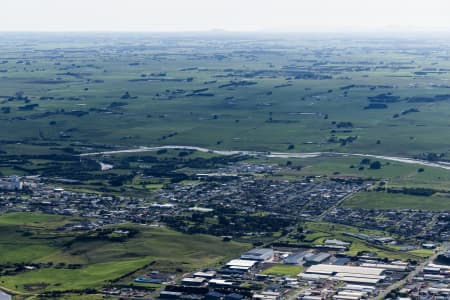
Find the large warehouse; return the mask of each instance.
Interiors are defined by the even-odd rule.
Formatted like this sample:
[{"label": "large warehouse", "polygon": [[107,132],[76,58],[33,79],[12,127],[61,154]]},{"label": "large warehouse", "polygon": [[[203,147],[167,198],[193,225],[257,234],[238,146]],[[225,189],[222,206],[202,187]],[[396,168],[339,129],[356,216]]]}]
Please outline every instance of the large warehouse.
[{"label": "large warehouse", "polygon": [[229,261],[226,265],[229,269],[241,270],[242,271],[247,271],[249,270],[258,263],[258,261],[252,260],[232,259],[234,260]]},{"label": "large warehouse", "polygon": [[267,248],[258,248],[249,251],[241,255],[241,259],[251,260],[262,261],[267,261],[273,259],[274,255],[274,253],[273,249]]},{"label": "large warehouse", "polygon": [[350,266],[319,264],[318,265],[314,265],[307,269],[304,274],[300,272],[299,277],[305,280],[313,280],[326,279],[338,281],[342,281],[347,283],[356,284],[362,284],[375,285],[386,278],[382,274],[387,270],[383,268],[368,267]]}]

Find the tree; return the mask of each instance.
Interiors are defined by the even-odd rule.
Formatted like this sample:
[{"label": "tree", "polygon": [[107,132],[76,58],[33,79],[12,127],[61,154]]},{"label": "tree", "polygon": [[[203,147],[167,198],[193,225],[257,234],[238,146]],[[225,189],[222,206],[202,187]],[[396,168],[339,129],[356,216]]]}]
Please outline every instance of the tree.
[{"label": "tree", "polygon": [[370,164],[370,169],[379,169],[383,166],[382,165],[379,161],[375,161]]},{"label": "tree", "polygon": [[221,215],[220,216],[219,214],[218,219],[219,224],[224,225],[229,225],[230,222],[229,221],[225,216]]},{"label": "tree", "polygon": [[361,160],[360,164],[365,165],[366,164],[370,164],[370,159],[369,158],[365,158]]}]

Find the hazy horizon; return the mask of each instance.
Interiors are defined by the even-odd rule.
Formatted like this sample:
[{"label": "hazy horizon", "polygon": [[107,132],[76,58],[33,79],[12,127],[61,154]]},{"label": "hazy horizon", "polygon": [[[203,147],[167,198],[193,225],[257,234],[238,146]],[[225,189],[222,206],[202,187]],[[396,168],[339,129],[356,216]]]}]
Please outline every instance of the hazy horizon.
[{"label": "hazy horizon", "polygon": [[138,0],[98,0],[94,1],[82,0],[75,1],[71,0],[4,0],[0,12],[0,31],[7,32],[159,32],[207,32],[211,31],[242,32],[304,33],[313,32],[450,32],[450,1],[438,0],[420,1],[416,0],[408,1],[401,0],[395,1],[382,0],[376,1],[346,0],[336,1],[330,0],[300,1],[290,0],[266,1],[248,0],[244,1],[232,0],[218,0],[214,1],[200,0],[183,1],[179,0],[152,1]]}]

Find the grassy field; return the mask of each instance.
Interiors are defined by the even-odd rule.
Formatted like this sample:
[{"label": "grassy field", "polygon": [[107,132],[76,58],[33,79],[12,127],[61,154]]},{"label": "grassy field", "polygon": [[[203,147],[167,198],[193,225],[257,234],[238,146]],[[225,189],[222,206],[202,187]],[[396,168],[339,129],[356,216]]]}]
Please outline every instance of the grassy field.
[{"label": "grassy field", "polygon": [[55,228],[63,225],[75,220],[75,218],[69,218],[64,216],[58,215],[38,214],[16,213],[10,213],[0,216],[0,226],[5,226],[9,225],[34,227],[39,228],[47,227],[48,228]]},{"label": "grassy field", "polygon": [[[382,179],[388,181],[388,187],[413,187],[428,188],[440,190],[450,190],[447,182],[450,181],[450,171],[443,169],[404,163],[390,161],[378,159],[370,159],[370,161],[380,161],[383,166],[379,169],[371,169],[366,165],[360,164],[364,157],[352,156],[346,156],[342,157],[336,156],[326,156],[304,159],[288,159],[294,167],[301,167],[301,171],[284,171],[285,176],[292,179],[299,175],[309,176],[314,175],[341,176],[353,176],[377,180]],[[271,159],[259,159],[254,161],[259,162],[264,161],[285,164],[287,159]],[[418,169],[422,169],[420,173]],[[358,168],[365,167],[362,169]]]},{"label": "grassy field", "polygon": [[113,261],[106,263],[91,264],[78,270],[60,269],[49,268],[32,271],[13,276],[2,276],[0,284],[8,288],[30,293],[55,290],[80,290],[88,288],[99,288],[110,280],[114,279],[124,274],[135,270],[149,262],[149,258],[143,258],[139,259],[132,259],[117,261]]},{"label": "grassy field", "polygon": [[304,240],[306,242],[310,245],[322,244],[327,239],[334,238],[351,243],[350,249],[346,252],[349,255],[354,256],[363,251],[371,252],[382,258],[397,259],[405,260],[409,259],[419,261],[433,253],[419,252],[415,251],[405,252],[400,251],[394,247],[383,246],[372,244],[362,240],[344,235],[344,233],[360,233],[375,236],[384,236],[385,234],[381,231],[364,229],[352,226],[322,222],[308,222],[305,227],[309,231]]},{"label": "grassy field", "polygon": [[412,209],[438,211],[446,211],[450,210],[450,196],[447,194],[438,193],[432,196],[420,196],[379,192],[360,192],[344,201],[342,205],[349,208],[380,209]]},{"label": "grassy field", "polygon": [[[59,177],[80,180],[77,184],[63,187],[79,191],[151,198],[158,189],[176,180],[176,176],[196,173],[202,169],[187,166],[188,160],[204,159],[201,166],[224,166],[229,162],[214,163],[214,154],[195,152],[186,154],[176,149],[161,153],[124,154],[80,159],[76,154],[147,146],[170,145],[201,146],[214,149],[295,152],[336,152],[401,156],[450,161],[450,141],[447,137],[450,115],[450,68],[448,39],[420,40],[397,38],[375,39],[340,37],[313,39],[308,36],[212,36],[208,37],[178,36],[163,37],[144,34],[65,35],[53,34],[29,35],[0,33],[0,176],[40,174],[50,178]],[[187,235],[164,228],[123,225],[138,230],[138,234],[124,242],[105,240],[74,240],[79,233],[56,230],[62,225],[81,221],[74,218],[49,215],[16,213],[0,216],[0,264],[23,264],[53,262],[52,266],[0,277],[0,286],[27,293],[74,288],[97,288],[121,275],[153,262],[152,267],[161,271],[180,273],[223,262],[249,248],[249,243],[223,242],[220,238],[203,235]],[[376,171],[362,164],[360,156],[330,156],[289,160],[301,170],[287,171],[279,179],[293,179],[308,175],[355,176],[388,181],[390,187],[423,187],[449,191],[450,171],[380,160],[382,167]],[[450,210],[450,197],[445,193],[424,197],[364,191],[346,200],[343,206],[357,208]],[[401,252],[394,248],[373,245],[344,236],[343,232],[360,232],[377,235],[384,233],[354,227],[317,222],[305,225],[310,230],[305,239],[306,244],[322,243],[327,237],[351,241],[350,256],[366,249],[383,257],[420,260],[429,254],[423,251]],[[294,267],[276,266],[269,269],[273,274],[298,273]],[[98,160],[113,164],[113,170],[101,171]],[[253,159],[250,161],[287,163],[287,159]],[[56,268],[57,264],[81,264],[79,269]]]},{"label": "grassy field", "polygon": [[55,232],[56,228],[76,220],[60,216],[38,214],[16,213],[11,213],[0,216],[0,263],[10,263],[33,262],[41,258],[52,254],[59,251],[59,243],[64,243],[68,238]]},{"label": "grassy field", "polygon": [[[446,136],[450,114],[450,98],[446,83],[450,78],[450,63],[444,58],[449,44],[447,40],[432,40],[442,46],[427,57],[420,55],[421,51],[428,51],[422,40],[391,40],[355,39],[348,37],[316,40],[279,36],[274,41],[255,36],[244,40],[236,36],[203,38],[112,35],[77,35],[69,39],[62,35],[14,36],[3,34],[0,44],[0,127],[0,175],[40,174],[63,177],[81,177],[83,181],[76,186],[77,190],[145,195],[150,194],[168,182],[168,178],[157,178],[147,184],[134,177],[122,187],[114,187],[101,176],[132,176],[138,163],[122,164],[128,155],[116,155],[114,170],[100,172],[100,167],[88,159],[80,161],[72,156],[77,153],[161,145],[183,145],[202,146],[216,149],[301,152],[326,151],[391,155],[449,160],[450,143]],[[354,156],[338,157],[329,156],[309,159],[291,159],[294,163],[305,167],[297,175],[348,175],[389,179],[390,186],[409,186],[448,189],[446,182],[450,180],[450,171],[425,167],[422,173],[419,166],[384,161],[381,170],[362,169],[359,163],[362,158]],[[206,153],[192,153],[191,158],[214,156]],[[178,153],[170,151],[160,157],[169,159]],[[378,104],[383,108],[367,109],[369,104]],[[397,47],[380,47],[384,43]]]},{"label": "grassy field", "polygon": [[[53,266],[23,272],[16,275],[2,276],[0,280],[0,285],[13,290],[30,293],[55,290],[98,288],[108,281],[140,268],[147,264],[153,262],[152,269],[163,271],[177,273],[222,263],[227,259],[238,255],[249,248],[247,244],[232,242],[223,242],[220,238],[204,235],[186,235],[164,228],[157,228],[129,225],[125,228],[134,228],[140,231],[137,235],[123,242],[115,242],[107,240],[96,240],[73,242],[75,233],[55,233],[54,228],[65,222],[74,222],[69,218],[63,218],[47,215],[15,213],[0,216],[0,263],[14,262],[19,263],[41,263],[52,262]],[[82,268],[76,269],[59,268],[55,266],[62,263],[67,264],[81,264]],[[24,235],[23,232],[32,232],[32,235]]]},{"label": "grassy field", "polygon": [[[296,145],[291,151],[335,151],[406,155],[411,156],[426,152],[449,153],[450,143],[444,138],[450,113],[448,98],[433,96],[449,94],[444,83],[450,76],[447,71],[423,73],[423,69],[448,68],[450,63],[444,59],[448,40],[436,40],[441,46],[430,58],[417,54],[425,47],[423,41],[387,41],[388,46],[395,42],[397,48],[383,49],[377,41],[346,38],[321,41],[281,36],[273,41],[263,40],[256,36],[244,41],[238,37],[202,39],[191,37],[167,38],[144,35],[137,37],[119,35],[124,44],[117,43],[115,36],[78,35],[70,39],[62,36],[42,34],[37,41],[33,36],[3,36],[0,51],[1,63],[0,100],[1,150],[11,154],[61,153],[67,147],[87,152],[91,147],[184,144],[230,149],[265,150],[287,150],[289,144]],[[364,109],[371,103],[384,103],[383,109]],[[339,140],[357,136],[354,141],[345,144]],[[350,122],[352,126],[338,127],[339,122]],[[425,98],[418,101],[409,101],[412,96]],[[381,94],[393,95],[386,98],[375,98]],[[16,46],[26,41],[27,48]],[[410,48],[418,49],[418,53],[411,53]]]},{"label": "grassy field", "polygon": [[262,271],[262,274],[271,275],[284,275],[294,277],[304,270],[305,269],[301,266],[289,265],[274,265]]},{"label": "grassy field", "polygon": [[[81,296],[83,300],[97,300],[104,299],[102,300],[109,299],[115,299],[112,297],[108,297],[102,294],[90,295],[82,294],[84,295],[76,294],[67,294],[54,298],[49,298],[49,300],[54,300],[76,300],[80,299]],[[25,300],[31,300],[34,298],[30,297],[29,298]]]}]

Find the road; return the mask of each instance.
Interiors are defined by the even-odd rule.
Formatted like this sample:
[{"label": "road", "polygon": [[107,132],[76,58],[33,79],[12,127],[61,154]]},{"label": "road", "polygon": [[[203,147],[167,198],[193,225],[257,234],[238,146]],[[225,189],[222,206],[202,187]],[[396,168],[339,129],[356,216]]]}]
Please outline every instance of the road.
[{"label": "road", "polygon": [[[369,154],[354,153],[332,152],[265,152],[238,150],[215,150],[201,147],[191,146],[186,146],[168,145],[170,146],[146,147],[140,147],[138,148],[110,151],[86,153],[80,154],[81,157],[88,156],[109,155],[123,153],[132,153],[149,152],[167,149],[189,150],[193,150],[221,155],[237,155],[260,156],[271,158],[311,158],[323,156],[351,156],[366,157],[378,159],[425,166],[450,170],[450,163],[441,161],[432,162],[428,161],[405,157],[390,156]],[[413,279],[418,273],[422,272],[423,268],[435,259],[438,255],[442,254],[449,246],[447,243],[442,249],[417,267],[402,280],[395,283],[372,299],[384,299],[387,294],[396,289],[401,287],[407,282]],[[303,289],[298,289],[291,295],[285,299],[292,300],[296,299]],[[322,217],[327,213],[325,212],[319,217]],[[334,206],[329,208],[332,209]]]},{"label": "road", "polygon": [[286,300],[294,300],[298,299],[298,298],[303,291],[308,287],[306,285],[305,287],[299,288],[295,290],[292,294],[286,296]]},{"label": "road", "polygon": [[[450,243],[447,243],[442,246],[440,251],[437,252],[432,256],[418,266],[412,271],[403,279],[395,283],[390,286],[385,290],[383,290],[380,294],[375,297],[370,298],[370,300],[381,300],[385,298],[390,292],[396,289],[400,288],[410,281],[416,276],[423,271],[426,266],[437,258],[437,256],[444,253],[447,248],[448,250]],[[286,298],[288,300],[294,300],[298,298],[298,297],[305,288],[299,288]]]},{"label": "road", "polygon": [[360,191],[360,189],[357,191],[351,192],[346,195],[343,197],[338,201],[322,212],[316,219],[318,222],[323,221],[324,217],[333,210],[341,205],[344,201],[348,199],[355,194]]},{"label": "road", "polygon": [[240,150],[217,150],[193,146],[187,146],[167,145],[169,146],[147,147],[141,147],[129,149],[98,152],[85,153],[78,155],[82,157],[88,156],[107,155],[125,153],[132,153],[149,152],[167,149],[190,150],[196,150],[196,151],[212,153],[220,155],[237,155],[260,156],[271,158],[311,158],[323,156],[351,156],[366,157],[385,160],[431,167],[450,170],[450,162],[439,161],[433,162],[417,159],[405,157],[390,156],[370,154],[335,152],[264,152]]},{"label": "road", "polygon": [[418,266],[403,279],[397,282],[392,285],[387,289],[382,292],[376,297],[371,298],[371,299],[378,300],[384,299],[388,293],[389,294],[392,291],[403,286],[409,281],[410,281],[417,275],[422,272],[425,267],[430,263],[434,261],[437,257],[438,256],[444,253],[449,247],[450,243],[445,243],[441,248],[441,250],[437,252]]}]

